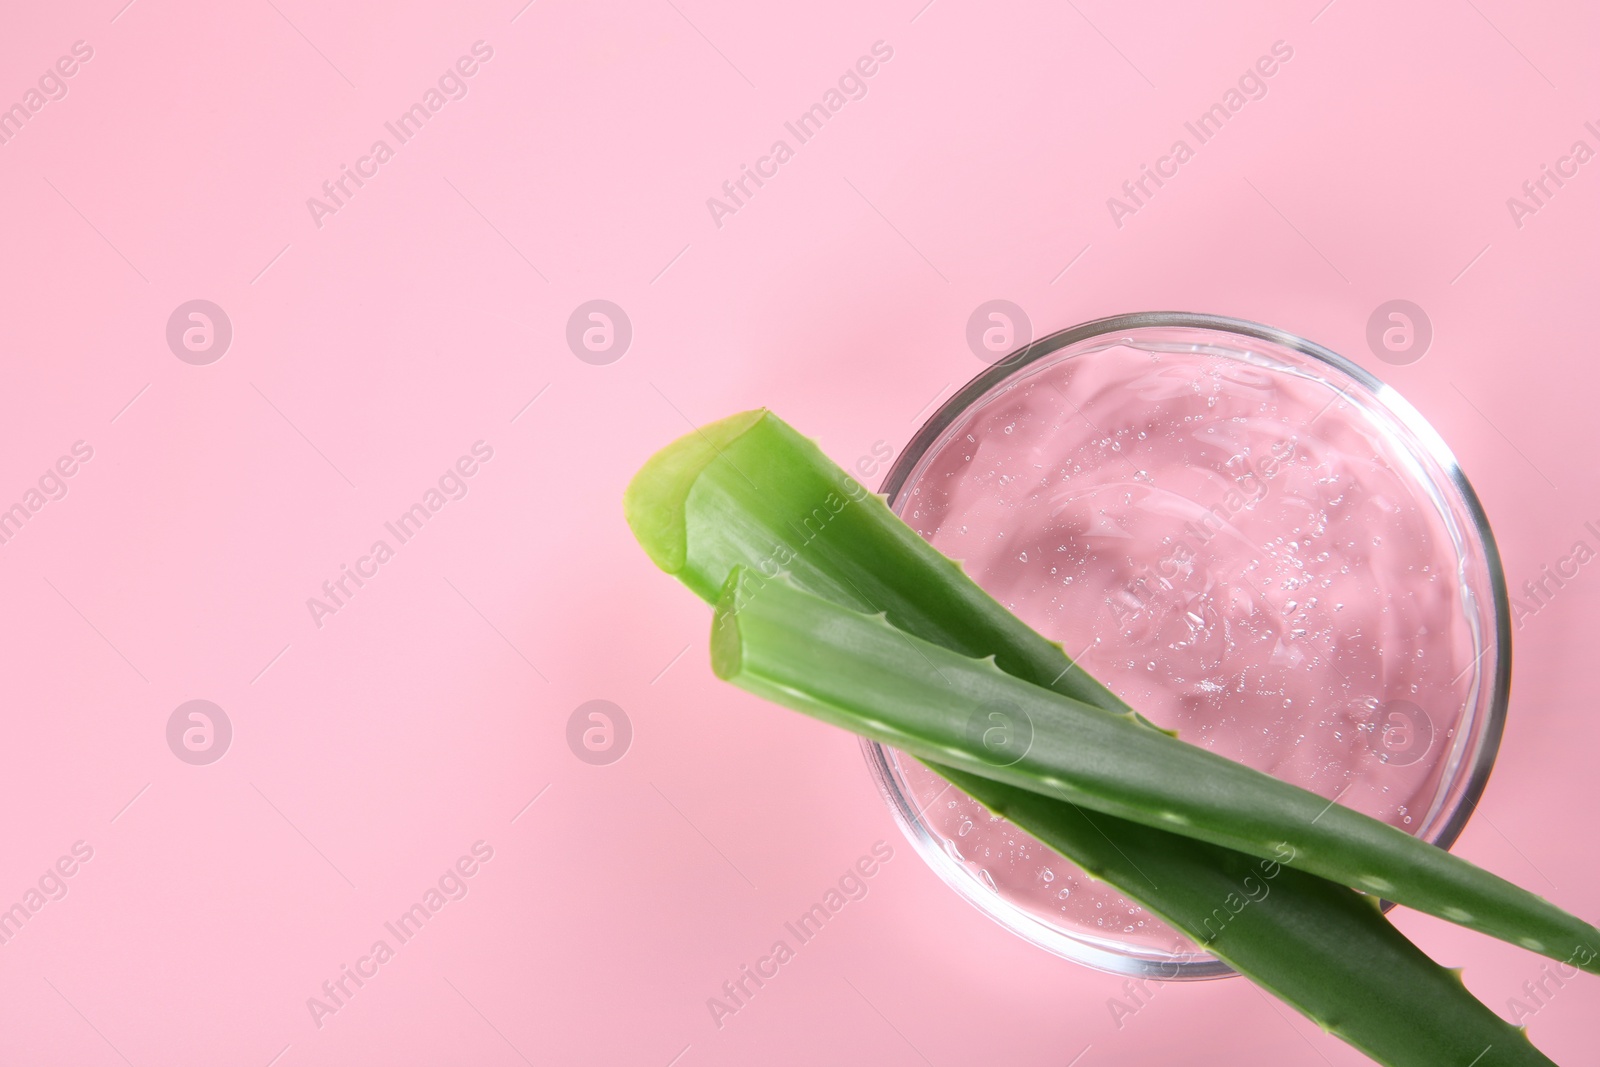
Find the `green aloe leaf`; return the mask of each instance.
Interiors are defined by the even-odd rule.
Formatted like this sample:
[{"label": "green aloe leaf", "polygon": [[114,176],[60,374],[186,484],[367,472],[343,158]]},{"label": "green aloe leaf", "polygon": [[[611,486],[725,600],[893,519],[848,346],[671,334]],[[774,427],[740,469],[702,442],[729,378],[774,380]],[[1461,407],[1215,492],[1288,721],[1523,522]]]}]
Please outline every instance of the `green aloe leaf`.
[{"label": "green aloe leaf", "polygon": [[[628,522],[651,559],[708,601],[714,601],[734,567],[744,565],[761,574],[784,573],[802,587],[863,610],[882,610],[904,631],[976,657],[994,654],[1000,667],[1024,679],[1115,713],[1127,706],[974,584],[808,440],[766,411],[753,411],[704,427],[658,452],[629,485],[624,504]],[[1417,1018],[1439,1018],[1464,1035],[1496,1034],[1495,1019],[1457,981],[1439,982],[1438,973],[1393,947],[1396,934],[1366,898],[1313,875],[1298,875],[1278,881],[1273,900],[1285,919],[1251,938],[1260,916],[1210,940],[1209,947],[1242,973],[1391,1067],[1432,1064]],[[1232,850],[1103,815],[1090,816],[1065,802],[1037,796],[981,777],[965,777],[975,797],[1201,941],[1212,936],[1205,917],[1211,890],[1185,891],[1189,879],[1210,879],[1209,870],[1246,871],[1261,861]],[[1480,1065],[1549,1062],[1518,1037],[1499,1042]],[[1129,872],[1163,870],[1172,857],[1196,856],[1199,865],[1153,885]],[[1344,918],[1351,897],[1362,904],[1356,923]],[[1374,1018],[1365,1028],[1346,1022],[1366,1014]],[[1388,974],[1410,974],[1416,980],[1388,983]],[[1106,829],[1114,844],[1084,827]],[[934,766],[952,779],[962,772]]]},{"label": "green aloe leaf", "polygon": [[[725,418],[679,439],[653,456],[628,487],[623,503],[630,526],[650,557],[707,601],[714,600],[735,567],[746,567],[752,584],[783,574],[797,586],[859,612],[883,612],[893,629],[970,658],[993,657],[1001,672],[1108,711],[1126,712],[1126,706],[1049,642],[1007,611],[804,437],[765,409]],[[1276,812],[1277,824],[1308,827],[1318,844],[1296,861],[1327,877],[1498,936],[1554,958],[1588,960],[1584,968],[1600,972],[1600,932],[1539,898],[1431,845],[1308,793],[1276,782],[1292,811]],[[1245,812],[1246,822],[1224,826],[1185,825],[1186,811],[1141,809],[1162,828],[1267,857],[1284,836],[1273,829],[1272,812]],[[1264,789],[1276,781],[1265,775],[1229,764]],[[1208,765],[1228,762],[1187,745],[1181,758],[1204,756]],[[1127,770],[1114,761],[1111,772]]]},{"label": "green aloe leaf", "polygon": [[1368,891],[1556,958],[1584,960],[1585,970],[1600,971],[1600,931],[1514,884],[1369,816],[1138,723],[1130,713],[1112,714],[1005,673],[989,658],[978,660],[897,629],[881,614],[868,615],[801,589],[785,577],[762,579],[737,566],[724,587],[712,633],[712,665],[718,676],[761,696],[923,758],[1120,817],[1303,869],[1344,885]]},{"label": "green aloe leaf", "polygon": [[733,566],[744,565],[759,576],[786,573],[807,589],[865,611],[885,610],[898,628],[975,657],[994,654],[1002,670],[1109,710],[1125,711],[1128,707],[1090,675],[1075,669],[1062,651],[1007,611],[896,516],[885,503],[836,466],[813,443],[766,410],[756,410],[729,417],[691,432],[657,453],[635,477],[624,495],[624,513],[642,548],[661,569],[678,578],[705,601],[714,603]]},{"label": "green aloe leaf", "polygon": [[1384,918],[1372,899],[1311,874],[1109,816],[1090,814],[1070,804],[937,764],[929,765],[990,810],[1072,859],[1089,874],[1108,883],[1343,1040],[1390,1067],[1518,1067],[1553,1063],[1529,1043],[1524,1031],[1504,1021],[1465,990],[1458,972],[1437,965]]}]

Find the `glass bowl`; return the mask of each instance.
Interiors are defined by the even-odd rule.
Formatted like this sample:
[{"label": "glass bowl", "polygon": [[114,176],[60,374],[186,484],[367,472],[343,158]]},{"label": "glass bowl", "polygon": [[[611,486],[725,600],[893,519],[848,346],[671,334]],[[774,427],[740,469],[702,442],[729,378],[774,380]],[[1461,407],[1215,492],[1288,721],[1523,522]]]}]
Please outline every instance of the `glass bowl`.
[{"label": "glass bowl", "polygon": [[[1441,438],[1396,391],[1326,348],[1270,327],[1218,316],[1161,312],[1101,319],[1044,337],[989,367],[937,411],[903,450],[881,489],[896,512],[993,595],[1149,718],[1180,736],[1449,848],[1482,794],[1501,739],[1511,671],[1509,611],[1498,554],[1479,501]],[[1058,955],[1113,973],[1163,979],[1220,978],[1233,970],[1154,917],[897,751],[864,741],[869,768],[904,833],[941,879],[1001,925]]]}]

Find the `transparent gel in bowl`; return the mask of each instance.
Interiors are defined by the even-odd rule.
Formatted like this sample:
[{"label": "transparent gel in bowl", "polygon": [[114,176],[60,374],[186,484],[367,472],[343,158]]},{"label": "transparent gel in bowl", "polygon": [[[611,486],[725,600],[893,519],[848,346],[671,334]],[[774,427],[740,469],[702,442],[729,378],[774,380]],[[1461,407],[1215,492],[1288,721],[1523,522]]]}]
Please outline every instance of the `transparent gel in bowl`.
[{"label": "transparent gel in bowl", "polygon": [[[1044,338],[995,365],[944,406],[909,444],[883,488],[900,516],[1008,608],[1053,640],[1139,712],[1185,739],[1448,847],[1480,795],[1500,740],[1509,674],[1508,614],[1498,558],[1478,501],[1439,437],[1396,392],[1326,349],[1267,327],[1211,316],[1153,312],[1094,322]],[[1161,979],[1231,975],[1231,969],[1147,912],[976,803],[907,755],[867,742],[867,761],[904,831],[944,880],[1001,924],[1053,952],[1105,970]]]}]

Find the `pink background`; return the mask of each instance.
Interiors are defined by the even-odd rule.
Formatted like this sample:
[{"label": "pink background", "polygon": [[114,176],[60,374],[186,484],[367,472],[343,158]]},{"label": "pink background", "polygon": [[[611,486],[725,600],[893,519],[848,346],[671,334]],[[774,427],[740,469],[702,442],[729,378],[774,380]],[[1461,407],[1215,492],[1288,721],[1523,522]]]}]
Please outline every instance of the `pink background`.
[{"label": "pink background", "polygon": [[[1505,202],[1600,120],[1592,8],[1505,2],[1130,4],[823,3],[773,12],[716,0],[312,4],[304,0],[112,0],[14,7],[0,41],[0,105],[19,100],[80,39],[94,53],[0,150],[5,232],[0,409],[0,507],[10,507],[80,439],[94,454],[0,551],[5,742],[0,747],[0,908],[22,898],[78,840],[94,854],[0,951],[0,1062],[22,1064],[924,1064],[1360,1063],[1363,1059],[1241,981],[1166,987],[1119,1027],[1107,1005],[1123,982],[1033,950],[945,890],[898,836],[849,737],[715,683],[705,663],[706,610],[638,552],[621,518],[621,488],[649,452],[701,421],[768,403],[844,463],[907,440],[930,406],[982,368],[963,335],[973,308],[1000,297],[1025,307],[1038,334],[1108,313],[1168,308],[1232,314],[1284,327],[1340,350],[1390,381],[1442,432],[1486,501],[1514,589],[1565,555],[1599,513],[1590,352],[1600,162],[1589,163],[1519,228]],[[1511,717],[1497,773],[1458,851],[1590,918],[1597,917],[1591,668],[1600,572],[1591,564],[1519,629]],[[895,853],[854,901],[719,1030],[705,1005],[879,839]],[[480,439],[494,457],[320,629],[305,604]],[[1120,228],[1105,203],[1281,39],[1294,58]],[[494,858],[320,1028],[306,1005],[480,839]],[[481,39],[494,56],[320,228],[305,205],[453,64]],[[719,228],[705,202],[758,157],[880,39],[894,50],[854,99]],[[1409,913],[1403,927],[1502,1014],[1541,959]],[[1559,990],[1531,1024],[1553,1058],[1579,1064],[1593,1050],[1600,985],[1589,977]],[[564,740],[572,710],[597,697],[625,708],[635,733],[624,759],[604,767],[580,762]],[[1390,367],[1365,346],[1368,315],[1396,297],[1422,305],[1436,333],[1423,359]],[[591,366],[566,347],[568,315],[596,297],[625,308],[634,338],[620,361]],[[235,730],[223,759],[193,767],[167,747],[167,718],[191,698],[217,702]],[[234,329],[224,357],[197,367],[168,349],[167,318],[193,298],[220,304]]]}]

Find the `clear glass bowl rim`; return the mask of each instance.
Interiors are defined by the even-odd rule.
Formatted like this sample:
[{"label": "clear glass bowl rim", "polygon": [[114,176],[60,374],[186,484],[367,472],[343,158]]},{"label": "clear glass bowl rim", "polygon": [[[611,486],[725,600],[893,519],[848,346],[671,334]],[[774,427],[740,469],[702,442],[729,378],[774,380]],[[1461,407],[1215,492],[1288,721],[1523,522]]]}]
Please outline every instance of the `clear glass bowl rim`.
[{"label": "clear glass bowl rim", "polygon": [[[1328,365],[1358,383],[1414,433],[1418,444],[1443,472],[1472,527],[1467,532],[1482,553],[1493,603],[1495,666],[1476,748],[1467,762],[1457,799],[1431,839],[1441,848],[1449,849],[1459,836],[1485,790],[1502,739],[1509,698],[1511,667],[1511,618],[1502,562],[1482,504],[1449,447],[1420,413],[1387,384],[1333,350],[1277,328],[1237,318],[1201,313],[1159,311],[1122,314],[1093,320],[1046,335],[1005,356],[972,379],[934,412],[901,451],[879,488],[892,507],[913,471],[945,431],[990,391],[1036,361],[1072,344],[1136,329],[1165,328],[1209,329],[1269,342]],[[1238,972],[1213,957],[1190,959],[1145,955],[1099,946],[1067,935],[994,893],[982,893],[945,853],[910,799],[900,790],[886,749],[863,737],[861,747],[879,791],[907,838],[944,882],[995,921],[1028,940],[1060,956],[1109,973],[1157,980],[1197,980],[1232,976]]]}]

